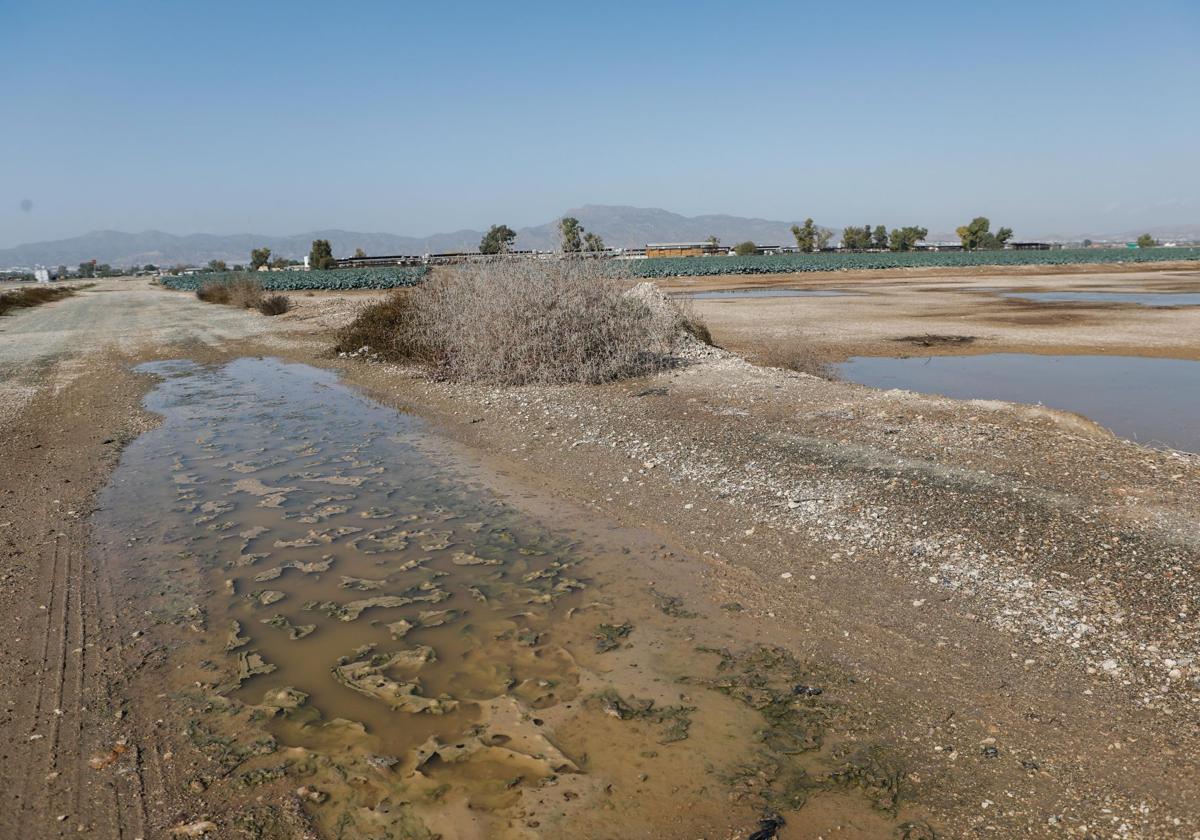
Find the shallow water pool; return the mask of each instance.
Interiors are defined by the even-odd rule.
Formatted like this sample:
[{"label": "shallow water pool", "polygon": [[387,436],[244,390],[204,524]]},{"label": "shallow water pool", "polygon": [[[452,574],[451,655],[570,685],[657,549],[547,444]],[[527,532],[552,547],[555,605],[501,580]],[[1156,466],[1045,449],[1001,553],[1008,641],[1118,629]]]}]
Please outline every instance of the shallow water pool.
[{"label": "shallow water pool", "polygon": [[843,379],[879,388],[896,388],[963,399],[990,399],[1047,406],[1081,414],[1125,438],[1157,447],[1200,453],[1200,361],[1119,356],[1051,356],[1032,354],[986,354],[982,355],[896,358],[855,357],[835,368]]},{"label": "shallow water pool", "polygon": [[1040,292],[1009,291],[1002,293],[1003,297],[1037,302],[1128,303],[1151,307],[1200,306],[1200,293],[1152,292],[1127,293],[1080,291]]}]

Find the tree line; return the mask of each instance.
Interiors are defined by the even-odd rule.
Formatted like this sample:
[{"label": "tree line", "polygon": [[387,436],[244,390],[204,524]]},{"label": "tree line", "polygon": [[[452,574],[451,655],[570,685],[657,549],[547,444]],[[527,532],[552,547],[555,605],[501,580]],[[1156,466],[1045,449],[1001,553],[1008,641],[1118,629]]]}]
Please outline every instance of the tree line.
[{"label": "tree line", "polygon": [[[563,253],[600,252],[605,250],[603,239],[596,233],[587,231],[575,217],[564,217],[558,221],[560,248]],[[487,255],[495,255],[509,253],[517,236],[516,231],[504,224],[491,226],[482,238],[479,247],[479,253]]]}]

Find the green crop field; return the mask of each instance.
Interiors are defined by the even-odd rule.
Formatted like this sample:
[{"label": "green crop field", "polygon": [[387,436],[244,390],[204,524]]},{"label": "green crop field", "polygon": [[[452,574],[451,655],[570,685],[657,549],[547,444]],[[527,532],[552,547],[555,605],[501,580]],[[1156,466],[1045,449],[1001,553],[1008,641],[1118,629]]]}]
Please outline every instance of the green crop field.
[{"label": "green crop field", "polygon": [[814,253],[753,256],[711,256],[645,259],[630,262],[632,273],[640,277],[653,278],[739,274],[758,274],[902,268],[993,266],[1057,265],[1127,263],[1147,263],[1182,260],[1200,260],[1200,247],[1103,249],[1069,249],[1044,251],[1020,250],[953,252]]},{"label": "green crop field", "polygon": [[267,291],[386,289],[411,286],[420,282],[429,271],[425,266],[407,267],[352,268],[331,270],[253,272],[232,272],[210,273],[186,276],[166,276],[161,279],[161,284],[172,289],[194,291],[200,284],[210,282],[227,282],[239,279],[251,279],[257,282]]}]

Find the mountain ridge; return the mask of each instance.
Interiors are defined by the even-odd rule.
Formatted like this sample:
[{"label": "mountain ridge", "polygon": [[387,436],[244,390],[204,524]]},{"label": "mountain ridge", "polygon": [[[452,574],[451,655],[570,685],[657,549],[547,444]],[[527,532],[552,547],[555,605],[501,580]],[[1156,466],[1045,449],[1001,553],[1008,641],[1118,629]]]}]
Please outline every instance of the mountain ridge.
[{"label": "mountain ridge", "polygon": [[[0,267],[74,265],[92,259],[115,266],[144,265],[204,264],[216,258],[231,264],[247,262],[251,249],[266,246],[277,256],[298,260],[308,253],[313,239],[328,239],[336,256],[350,256],[357,247],[372,255],[417,254],[475,250],[484,232],[480,230],[466,229],[417,237],[381,232],[360,232],[334,228],[287,235],[193,233],[181,235],[154,230],[131,233],[113,230],[92,231],[77,237],[24,244],[0,250]],[[562,215],[576,217],[587,230],[597,232],[609,247],[640,247],[655,241],[701,241],[714,234],[728,245],[749,239],[761,245],[791,244],[790,227],[797,222],[717,214],[685,216],[658,208],[592,204],[570,209]],[[1164,239],[1200,239],[1200,225],[1170,225],[1113,234],[1043,237],[1052,241],[1111,240],[1133,239],[1143,231]],[[558,218],[545,223],[518,228],[515,247],[519,249],[553,250],[558,245]],[[930,241],[954,241],[953,233],[931,233]]]}]

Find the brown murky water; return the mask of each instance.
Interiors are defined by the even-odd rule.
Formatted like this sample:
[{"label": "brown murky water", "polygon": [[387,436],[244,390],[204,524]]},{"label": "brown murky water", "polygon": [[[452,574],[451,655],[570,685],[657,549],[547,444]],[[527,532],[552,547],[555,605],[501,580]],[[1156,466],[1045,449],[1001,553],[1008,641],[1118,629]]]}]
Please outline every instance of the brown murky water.
[{"label": "brown murky water", "polygon": [[169,687],[190,739],[214,764],[202,786],[222,784],[248,800],[265,784],[298,791],[319,830],[328,837],[748,837],[820,837],[924,837],[903,791],[903,772],[885,750],[868,742],[836,695],[847,675],[798,661],[783,651],[734,641],[735,611],[703,611],[648,585],[656,557],[645,537],[552,529],[505,503],[431,447],[420,422],[341,386],[332,373],[270,359],[242,359],[217,368],[177,360],[142,367],[162,379],[146,401],[165,423],[129,446],[95,517],[99,551],[151,595],[137,606],[166,624],[191,630],[174,650],[179,682]]}]

